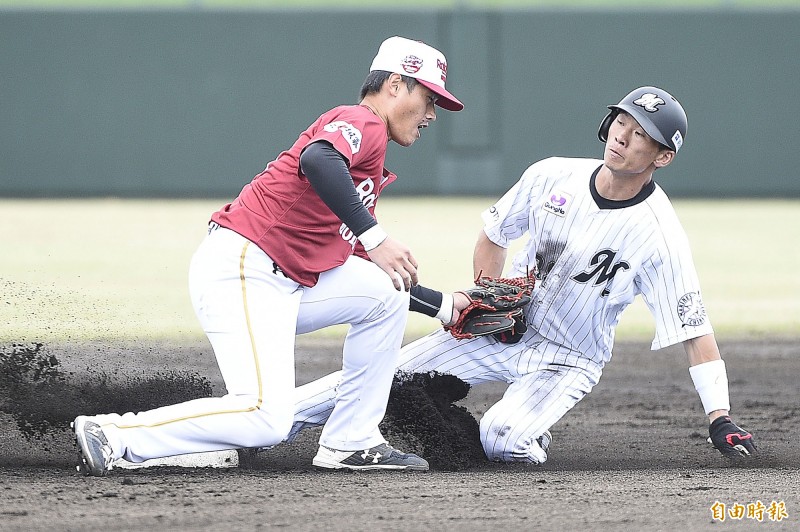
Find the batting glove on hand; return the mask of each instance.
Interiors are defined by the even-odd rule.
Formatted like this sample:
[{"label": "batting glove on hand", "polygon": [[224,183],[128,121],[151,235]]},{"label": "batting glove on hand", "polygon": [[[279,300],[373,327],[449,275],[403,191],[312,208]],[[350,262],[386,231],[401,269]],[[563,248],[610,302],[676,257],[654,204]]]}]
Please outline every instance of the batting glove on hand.
[{"label": "batting glove on hand", "polygon": [[754,440],[752,434],[733,423],[730,417],[726,416],[721,416],[714,420],[709,427],[709,442],[726,457],[730,458],[734,458],[742,456],[746,457],[756,452],[757,448]]}]

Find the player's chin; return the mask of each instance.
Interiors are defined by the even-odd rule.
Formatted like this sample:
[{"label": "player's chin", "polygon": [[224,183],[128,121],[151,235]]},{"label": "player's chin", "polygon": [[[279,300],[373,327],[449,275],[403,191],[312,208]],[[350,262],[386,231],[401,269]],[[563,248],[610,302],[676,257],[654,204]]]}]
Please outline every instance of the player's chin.
[{"label": "player's chin", "polygon": [[406,143],[402,144],[404,147],[408,147],[415,143],[419,139],[421,138],[422,128],[418,127],[410,131],[406,139]]},{"label": "player's chin", "polygon": [[418,138],[417,136],[412,137],[410,135],[409,137],[402,139],[395,139],[395,142],[404,147],[409,147],[415,143]]},{"label": "player's chin", "polygon": [[623,164],[624,160],[622,156],[616,152],[607,148],[604,154],[604,162],[607,167],[614,169],[619,166]]}]

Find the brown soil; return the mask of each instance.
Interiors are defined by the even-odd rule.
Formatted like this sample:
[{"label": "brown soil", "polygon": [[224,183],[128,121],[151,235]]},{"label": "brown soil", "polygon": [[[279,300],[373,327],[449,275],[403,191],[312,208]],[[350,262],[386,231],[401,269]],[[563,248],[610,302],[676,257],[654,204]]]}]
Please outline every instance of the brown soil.
[{"label": "brown soil", "polygon": [[[107,478],[86,478],[74,472],[75,452],[66,425],[48,428],[45,433],[27,437],[9,412],[0,413],[6,429],[0,438],[0,530],[246,530],[280,528],[299,530],[579,530],[797,530],[800,522],[800,448],[795,440],[800,409],[797,380],[800,373],[800,343],[790,340],[721,343],[728,367],[734,420],[754,433],[760,453],[749,461],[727,461],[706,442],[706,423],[688,374],[685,356],[679,346],[654,353],[643,343],[620,343],[597,388],[552,428],[553,440],[548,463],[534,467],[485,463],[459,472],[435,471],[424,473],[346,473],[316,471],[310,464],[316,448],[317,430],[306,431],[295,443],[260,453],[249,468],[213,469],[159,468],[113,471]],[[173,370],[199,374],[191,384],[202,387],[206,378],[217,395],[222,387],[210,350],[202,343],[190,346],[146,345],[140,346],[70,345],[44,346],[45,351],[57,357],[60,371],[71,379],[98,372],[112,381]],[[300,339],[297,361],[299,384],[334,370],[340,362],[337,341]],[[474,388],[460,404],[478,417],[501,395],[504,386],[486,385]],[[711,513],[714,503],[725,504],[724,523]],[[737,505],[757,512],[734,519]]]}]

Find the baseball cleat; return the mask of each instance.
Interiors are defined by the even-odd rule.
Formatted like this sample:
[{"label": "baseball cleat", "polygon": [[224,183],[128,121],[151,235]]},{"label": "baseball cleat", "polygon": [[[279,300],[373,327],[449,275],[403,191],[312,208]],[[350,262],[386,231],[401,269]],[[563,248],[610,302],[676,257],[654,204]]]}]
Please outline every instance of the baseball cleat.
[{"label": "baseball cleat", "polygon": [[536,441],[545,453],[547,453],[549,447],[552,442],[552,435],[547,429]]},{"label": "baseball cleat", "polygon": [[415,454],[404,453],[384,443],[370,449],[358,451],[341,451],[328,448],[322,445],[312,462],[314,466],[330,469],[371,470],[403,470],[426,471],[430,468],[428,462]]},{"label": "baseball cleat", "polygon": [[113,460],[112,450],[108,443],[107,439],[99,425],[86,416],[78,416],[71,425],[74,431],[76,443],[79,449],[81,461],[76,470],[87,476],[105,476],[112,468],[111,464]]}]

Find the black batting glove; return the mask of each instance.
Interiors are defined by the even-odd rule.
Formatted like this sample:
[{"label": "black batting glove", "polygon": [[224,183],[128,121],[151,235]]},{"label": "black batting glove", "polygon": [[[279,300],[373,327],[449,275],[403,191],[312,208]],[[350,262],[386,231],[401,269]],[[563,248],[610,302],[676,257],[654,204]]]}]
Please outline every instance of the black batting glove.
[{"label": "black batting glove", "polygon": [[729,416],[722,416],[715,419],[709,426],[710,443],[725,456],[729,458],[744,457],[752,455],[757,449],[752,434],[733,423]]}]

